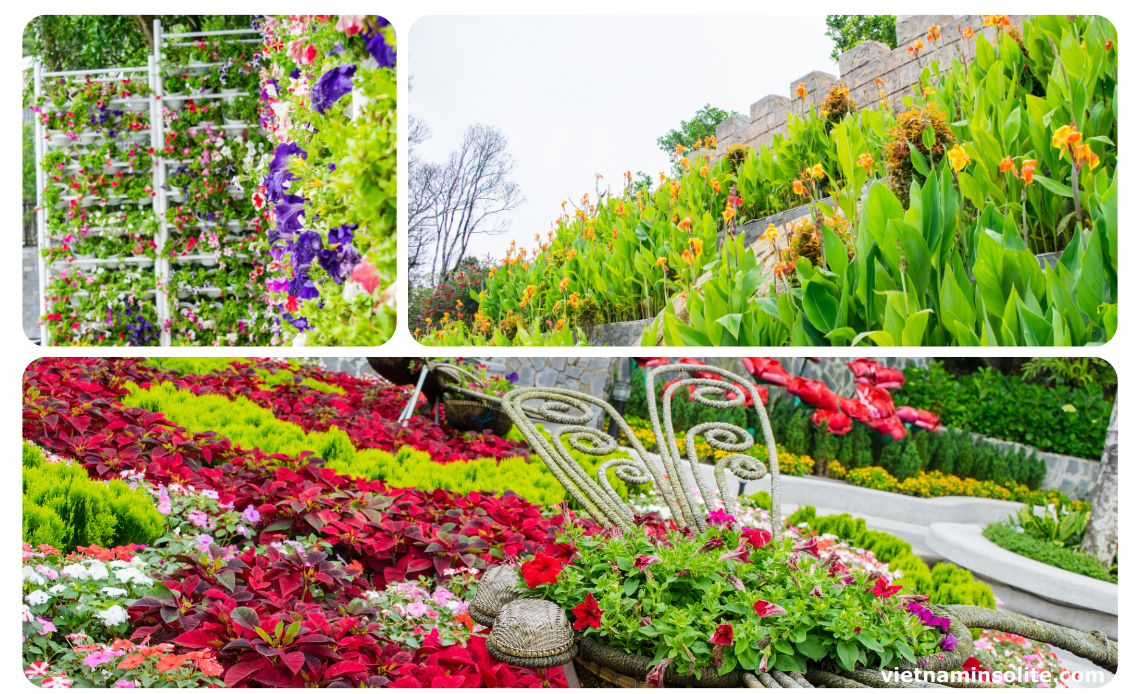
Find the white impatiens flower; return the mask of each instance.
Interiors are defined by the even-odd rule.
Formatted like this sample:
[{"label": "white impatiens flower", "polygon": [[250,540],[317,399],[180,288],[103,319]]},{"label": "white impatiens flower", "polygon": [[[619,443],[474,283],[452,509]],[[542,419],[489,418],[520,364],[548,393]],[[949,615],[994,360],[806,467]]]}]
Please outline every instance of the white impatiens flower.
[{"label": "white impatiens flower", "polygon": [[81,564],[70,564],[65,566],[61,569],[61,573],[64,575],[77,580],[88,580],[91,576],[89,570]]},{"label": "white impatiens flower", "polygon": [[123,623],[127,620],[128,614],[125,608],[120,605],[114,605],[109,608],[95,614],[98,618],[102,619],[105,626],[111,627],[119,625]]},{"label": "white impatiens flower", "polygon": [[25,596],[25,601],[30,605],[40,605],[49,601],[50,597],[47,593],[41,590],[37,590]]},{"label": "white impatiens flower", "polygon": [[53,595],[58,595],[72,587],[70,584],[62,584],[62,583],[54,586],[49,589],[48,592]]},{"label": "white impatiens flower", "polygon": [[127,583],[131,583],[148,586],[153,585],[153,580],[137,569],[133,568],[129,568],[116,571],[115,576],[120,582]]},{"label": "white impatiens flower", "polygon": [[48,580],[42,575],[36,572],[32,566],[24,566],[22,570],[23,579],[25,582],[29,582],[35,585],[44,585]]},{"label": "white impatiens flower", "polygon": [[103,562],[96,560],[91,560],[89,569],[88,570],[90,578],[96,580],[104,580],[109,578],[109,573],[106,566]]},{"label": "white impatiens flower", "polygon": [[101,588],[101,592],[111,597],[119,597],[127,595],[129,591],[125,589],[121,588],[110,587],[106,587],[102,589]]}]

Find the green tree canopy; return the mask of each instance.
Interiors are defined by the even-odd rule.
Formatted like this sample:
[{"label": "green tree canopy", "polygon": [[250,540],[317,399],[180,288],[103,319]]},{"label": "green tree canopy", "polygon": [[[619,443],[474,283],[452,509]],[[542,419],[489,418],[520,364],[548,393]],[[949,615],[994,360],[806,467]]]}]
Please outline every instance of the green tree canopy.
[{"label": "green tree canopy", "polygon": [[897,48],[896,25],[896,17],[889,15],[828,15],[826,19],[827,30],[825,34],[834,41],[835,45],[830,57],[834,61],[838,62],[840,54],[867,40],[874,40],[885,44],[892,49]]},{"label": "green tree canopy", "polygon": [[252,15],[40,15],[26,25],[23,36],[23,53],[40,59],[48,71],[97,69],[111,67],[144,66],[153,47],[152,27],[154,18],[162,19],[165,32],[190,32],[250,28]]},{"label": "green tree canopy", "polygon": [[707,103],[698,110],[692,119],[682,121],[679,129],[673,129],[657,139],[657,143],[660,149],[670,155],[674,152],[676,145],[680,144],[689,149],[697,140],[711,136],[715,136],[717,124],[731,117],[744,117],[740,112],[728,112]]}]

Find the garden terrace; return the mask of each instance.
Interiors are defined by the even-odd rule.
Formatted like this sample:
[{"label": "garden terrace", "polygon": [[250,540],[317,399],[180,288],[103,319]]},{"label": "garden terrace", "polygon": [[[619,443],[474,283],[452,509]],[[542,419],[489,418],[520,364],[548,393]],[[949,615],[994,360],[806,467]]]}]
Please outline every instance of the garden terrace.
[{"label": "garden terrace", "polygon": [[[477,309],[420,335],[425,344],[575,344],[601,324],[654,320],[641,336],[642,345],[731,346],[735,345],[1024,346],[1103,344],[1115,333],[1117,322],[1116,41],[1114,27],[1101,17],[1035,16],[1016,29],[1005,16],[985,16],[997,28],[962,38],[930,26],[925,49],[912,44],[906,69],[917,74],[900,114],[887,102],[859,109],[850,97],[851,85],[831,85],[821,105],[798,103],[787,121],[788,134],[757,148],[737,146],[714,159],[712,138],[677,149],[678,174],[649,186],[627,178],[620,194],[574,202],[535,251],[511,246],[502,262],[487,271]],[[808,215],[768,229],[751,247],[744,243],[738,224],[808,204]],[[972,41],[970,61],[955,46]]]}]

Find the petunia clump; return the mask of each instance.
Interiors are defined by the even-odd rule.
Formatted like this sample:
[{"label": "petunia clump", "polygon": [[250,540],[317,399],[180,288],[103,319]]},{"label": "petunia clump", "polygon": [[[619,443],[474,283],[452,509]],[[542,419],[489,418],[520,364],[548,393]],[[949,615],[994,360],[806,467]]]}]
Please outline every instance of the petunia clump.
[{"label": "petunia clump", "polygon": [[789,532],[777,541],[766,530],[746,529],[720,516],[701,533],[683,533],[675,529],[651,533],[642,525],[633,531],[590,534],[573,525],[557,537],[560,543],[572,547],[571,558],[561,562],[540,554],[522,565],[523,578],[517,587],[528,591],[527,596],[551,600],[566,609],[572,627],[582,635],[622,650],[650,657],[659,671],[650,677],[659,683],[671,670],[682,674],[709,666],[724,674],[735,668],[806,672],[809,663],[829,662],[844,668],[905,666],[954,648],[954,636],[946,633],[949,621],[928,613],[925,596],[901,595],[902,585],[892,585],[893,574],[844,563],[849,551]]}]

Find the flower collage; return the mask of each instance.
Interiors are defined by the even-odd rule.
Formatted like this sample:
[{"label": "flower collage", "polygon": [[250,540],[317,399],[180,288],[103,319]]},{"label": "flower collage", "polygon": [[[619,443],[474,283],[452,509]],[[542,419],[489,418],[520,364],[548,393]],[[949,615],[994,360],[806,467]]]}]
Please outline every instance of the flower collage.
[{"label": "flower collage", "polygon": [[556,1],[553,13],[523,13],[504,0],[434,8],[393,0],[366,14],[239,14],[208,3],[201,14],[40,14],[22,23],[22,328],[6,416],[19,424],[20,537],[18,606],[20,666],[6,681],[32,688],[529,688],[1094,688],[1115,686],[1130,609],[1120,601],[1119,387],[1135,380],[1118,234],[1121,123],[1119,35],[1127,10],[1092,6],[1082,14],[823,15],[770,12],[738,0],[712,11],[616,5],[599,14]]}]

